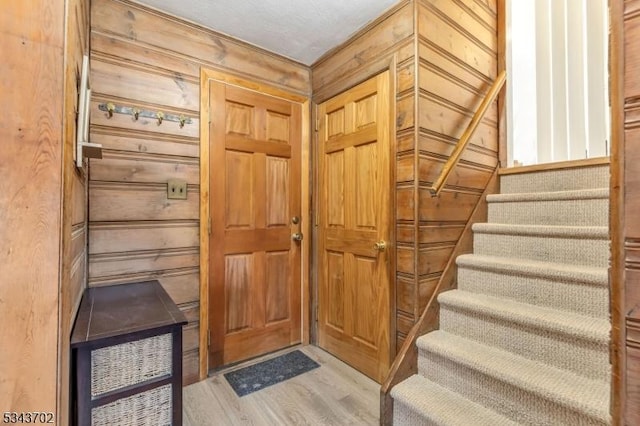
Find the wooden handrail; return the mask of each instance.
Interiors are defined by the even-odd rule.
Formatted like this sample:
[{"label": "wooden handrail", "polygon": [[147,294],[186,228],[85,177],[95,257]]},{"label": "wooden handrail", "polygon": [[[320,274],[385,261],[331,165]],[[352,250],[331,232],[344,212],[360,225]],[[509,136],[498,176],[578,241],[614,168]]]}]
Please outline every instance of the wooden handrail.
[{"label": "wooden handrail", "polygon": [[458,142],[454,150],[445,165],[442,171],[429,190],[433,197],[438,195],[444,186],[449,176],[459,161],[464,151],[471,139],[489,107],[493,102],[501,90],[506,80],[506,71],[502,70],[499,74],[474,115],[470,123]]},{"label": "wooden handrail", "polygon": [[472,252],[472,227],[473,223],[486,222],[488,213],[486,199],[487,195],[498,193],[498,166],[496,166],[486,186],[482,195],[478,201],[461,235],[427,304],[421,315],[409,332],[390,369],[386,379],[381,385],[380,394],[380,426],[387,426],[392,424],[393,408],[393,400],[390,394],[392,388],[399,383],[417,372],[417,363],[418,353],[416,345],[417,338],[439,327],[439,305],[436,299],[440,293],[456,288],[457,282],[457,269],[455,261],[459,255]]}]

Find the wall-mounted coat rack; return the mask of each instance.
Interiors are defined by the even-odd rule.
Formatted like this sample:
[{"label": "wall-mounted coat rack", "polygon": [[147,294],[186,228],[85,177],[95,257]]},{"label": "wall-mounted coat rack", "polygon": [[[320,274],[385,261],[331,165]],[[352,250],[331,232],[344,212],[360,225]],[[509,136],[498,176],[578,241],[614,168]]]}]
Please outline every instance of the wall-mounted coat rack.
[{"label": "wall-mounted coat rack", "polygon": [[115,103],[107,103],[99,104],[99,109],[107,113],[110,119],[114,113],[132,116],[136,122],[141,117],[158,120],[158,125],[160,125],[165,121],[178,122],[180,127],[183,128],[185,124],[192,124],[191,118],[180,115],[171,114],[160,111],[153,111],[141,109],[134,107],[123,106],[114,104]]},{"label": "wall-mounted coat rack", "polygon": [[78,113],[76,131],[76,141],[75,160],[77,168],[82,168],[84,163],[84,158],[102,158],[102,145],[89,142],[89,119],[90,117],[89,110],[91,99],[91,92],[89,80],[89,58],[85,55],[83,58],[79,90]]}]

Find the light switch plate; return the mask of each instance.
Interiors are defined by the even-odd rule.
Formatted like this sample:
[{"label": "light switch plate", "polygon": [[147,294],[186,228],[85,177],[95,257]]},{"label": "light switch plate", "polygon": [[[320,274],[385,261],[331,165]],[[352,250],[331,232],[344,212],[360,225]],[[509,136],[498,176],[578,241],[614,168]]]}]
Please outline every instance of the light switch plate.
[{"label": "light switch plate", "polygon": [[173,179],[169,179],[167,185],[167,199],[187,199],[187,182],[183,180]]}]

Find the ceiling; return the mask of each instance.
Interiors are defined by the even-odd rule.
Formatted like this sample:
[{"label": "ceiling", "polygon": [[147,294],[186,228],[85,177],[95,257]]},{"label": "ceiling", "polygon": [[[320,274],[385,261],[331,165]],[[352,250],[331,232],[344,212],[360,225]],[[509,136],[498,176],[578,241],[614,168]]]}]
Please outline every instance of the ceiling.
[{"label": "ceiling", "polygon": [[138,0],[139,2],[173,15],[196,23],[295,60],[309,66],[329,50],[345,41],[355,32],[380,15],[399,0],[188,0]]}]

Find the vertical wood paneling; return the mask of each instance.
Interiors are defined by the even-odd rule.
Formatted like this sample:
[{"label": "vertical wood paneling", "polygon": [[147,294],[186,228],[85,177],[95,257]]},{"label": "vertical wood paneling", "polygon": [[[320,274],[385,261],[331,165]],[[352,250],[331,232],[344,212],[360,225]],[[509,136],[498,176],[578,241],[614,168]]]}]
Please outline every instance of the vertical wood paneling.
[{"label": "vertical wood paneling", "polygon": [[[126,0],[92,0],[91,5],[91,58],[93,98],[91,117],[91,139],[104,145],[104,159],[91,162],[89,194],[89,285],[104,285],[157,278],[180,307],[199,303],[199,231],[200,193],[199,141],[200,129],[200,67],[205,67],[228,72],[299,94],[310,94],[310,71],[305,66],[195,25]],[[106,102],[155,111],[159,110],[189,117],[192,122],[181,128],[174,122],[165,121],[159,126],[156,120],[116,114],[111,118],[96,106]],[[227,160],[232,182],[243,178],[252,183],[254,158],[235,151]],[[239,136],[255,134],[249,115],[254,113],[239,101],[233,105],[237,110],[226,124],[229,131]],[[266,124],[268,142],[282,144],[288,134],[284,117],[276,109],[268,111]],[[197,380],[199,346],[195,340],[184,348],[185,384]],[[187,200],[168,200],[166,196],[167,179],[179,179],[188,182]],[[251,227],[251,212],[234,208],[233,198],[227,206],[234,227]],[[269,182],[273,194],[279,193],[284,170],[275,156],[268,164],[272,173]],[[289,222],[289,213],[280,209],[280,199],[274,194],[267,219],[274,223]],[[188,325],[191,335],[197,329],[197,318],[192,318]],[[246,318],[233,318],[233,327],[242,327]],[[241,300],[243,286],[232,294]],[[274,305],[274,316],[282,315],[281,309]],[[247,194],[229,191],[240,198]]]},{"label": "vertical wood paneling", "polygon": [[[0,73],[0,91],[6,110],[0,126],[2,149],[0,156],[0,173],[3,191],[0,195],[0,241],[4,242],[0,255],[0,340],[3,344],[0,354],[0,412],[53,412],[58,424],[67,424],[68,387],[68,350],[57,347],[68,341],[71,303],[77,296],[71,294],[71,260],[61,266],[61,240],[71,256],[72,242],[69,209],[62,213],[62,205],[72,206],[71,179],[64,179],[62,170],[68,166],[64,154],[67,131],[62,124],[74,118],[72,105],[73,93],[64,78],[65,32],[65,0],[45,1],[30,0],[3,4],[0,14],[0,41],[2,45],[3,63]],[[61,282],[61,267],[68,281]],[[82,48],[71,41],[70,46],[74,49]],[[69,102],[64,103],[66,90]],[[61,225],[66,218],[65,230]],[[69,30],[74,37],[75,29]]]}]

